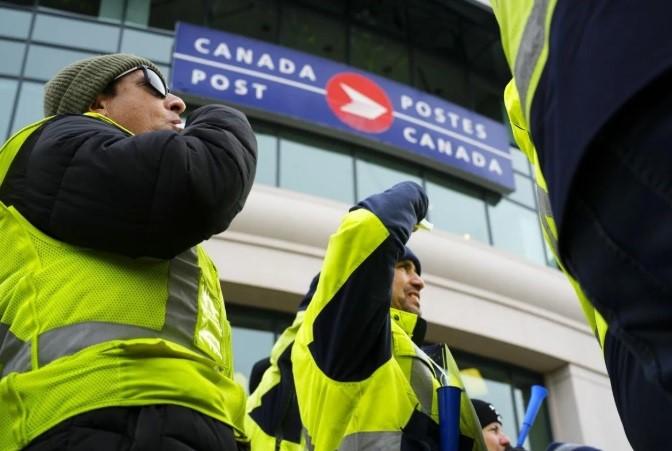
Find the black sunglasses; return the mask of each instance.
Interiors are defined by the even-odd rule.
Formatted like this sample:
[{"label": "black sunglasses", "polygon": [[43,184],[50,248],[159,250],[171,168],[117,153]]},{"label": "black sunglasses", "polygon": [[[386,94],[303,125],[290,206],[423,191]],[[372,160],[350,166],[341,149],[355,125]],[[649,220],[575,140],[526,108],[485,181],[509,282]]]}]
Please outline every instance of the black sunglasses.
[{"label": "black sunglasses", "polygon": [[146,84],[154,90],[163,98],[164,98],[168,95],[169,91],[165,84],[163,80],[154,70],[149,67],[145,65],[139,65],[120,74],[113,79],[113,82],[137,70],[142,70]]}]

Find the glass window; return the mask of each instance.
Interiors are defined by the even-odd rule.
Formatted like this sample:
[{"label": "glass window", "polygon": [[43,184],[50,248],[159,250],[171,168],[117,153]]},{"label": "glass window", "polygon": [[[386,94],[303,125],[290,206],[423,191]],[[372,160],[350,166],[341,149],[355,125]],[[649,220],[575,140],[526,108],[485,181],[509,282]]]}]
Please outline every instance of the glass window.
[{"label": "glass window", "polygon": [[[31,14],[27,12],[14,10],[5,8],[0,8],[0,35],[9,37],[22,38],[28,38],[31,16]],[[32,4],[32,0],[31,2],[28,4]]]},{"label": "glass window", "polygon": [[[9,123],[14,106],[14,102],[18,84],[18,82],[14,80],[4,79],[0,78],[0,142],[4,142],[8,134]],[[18,126],[21,127],[26,124],[20,125]]]},{"label": "glass window", "polygon": [[415,84],[419,89],[463,106],[468,106],[469,100],[468,94],[467,73],[463,65],[458,64],[444,57],[438,57],[422,51],[415,52],[414,69],[414,80]]},{"label": "glass window", "polygon": [[235,378],[245,389],[249,393],[249,375],[254,364],[258,361],[269,356],[272,347],[275,339],[273,332],[237,327],[232,327],[232,334],[233,348],[234,358]]},{"label": "glass window", "polygon": [[[121,22],[123,14],[124,2],[116,0],[102,0],[101,3],[99,13],[99,20],[117,23]],[[133,2],[133,0],[130,0],[128,8]]]},{"label": "glass window", "polygon": [[64,50],[37,45],[31,45],[29,48],[25,76],[39,79],[48,80],[56,74],[60,70],[67,65],[75,61],[92,56],[94,54],[68,50]]},{"label": "glass window", "polygon": [[521,203],[531,208],[535,208],[535,199],[534,188],[532,180],[530,178],[514,173],[515,186],[515,190],[507,196],[510,199]]},{"label": "glass window", "polygon": [[493,237],[493,246],[511,252],[534,262],[545,265],[546,259],[543,247],[543,241],[540,226],[536,212],[513,203],[505,199],[501,199],[497,205],[488,207]]},{"label": "glass window", "polygon": [[351,40],[350,53],[350,64],[363,70],[374,73],[399,82],[409,84],[409,64],[407,48],[399,42],[392,40],[381,35],[358,28],[353,27],[350,36]]},{"label": "glass window", "polygon": [[530,175],[531,173],[529,161],[523,152],[518,149],[514,147],[510,147],[510,152],[512,159],[513,168],[517,171],[522,173],[526,175]]},{"label": "glass window", "polygon": [[[207,2],[197,1],[169,0],[138,0],[136,9],[138,10],[136,15],[126,20],[143,20],[148,17],[148,23],[143,23],[133,22],[143,26],[147,26],[169,30],[174,30],[176,21],[182,21],[197,25],[204,25],[205,15],[204,5]],[[142,7],[149,1],[149,15],[147,16],[142,14]]]},{"label": "glass window", "polygon": [[19,76],[21,72],[21,67],[25,49],[25,43],[19,42],[7,41],[0,39],[0,55],[2,55],[2,64],[0,64],[0,74]]},{"label": "glass window", "polygon": [[289,47],[305,52],[331,59],[345,62],[346,48],[346,35],[345,24],[332,20],[320,13],[301,8],[282,5],[282,23],[280,29],[280,44]]},{"label": "glass window", "polygon": [[84,15],[97,16],[100,8],[101,0],[39,0],[38,5],[43,7],[56,9]]},{"label": "glass window", "polygon": [[[463,44],[460,39],[461,34],[462,22],[460,15],[449,9],[448,2],[443,2],[443,7],[434,2],[414,1],[416,2],[407,2],[407,9],[409,29],[408,35],[417,47],[430,52],[440,58],[447,58],[461,62],[463,58]],[[453,4],[458,2],[449,2]]]},{"label": "glass window", "polygon": [[[543,386],[543,378],[526,370],[461,352],[453,352],[459,367],[466,390],[470,397],[490,402],[495,407],[502,417],[503,421],[503,428],[507,436],[515,443],[530,395],[532,385],[538,384]],[[536,420],[524,446],[526,450],[537,451],[544,450],[552,440],[547,405],[543,403]]]},{"label": "glass window", "polygon": [[129,29],[125,29],[122,36],[121,51],[142,56],[155,62],[162,62],[169,63],[171,59],[171,55],[174,37]]},{"label": "glass window", "polygon": [[496,80],[491,79],[491,74],[488,74],[487,78],[479,75],[475,75],[472,73],[470,77],[471,106],[473,110],[498,122],[503,122],[506,117],[502,95],[506,82],[497,84]]},{"label": "glass window", "polygon": [[143,26],[147,26],[149,22],[150,8],[151,4],[150,0],[127,0],[127,6],[125,20],[126,23]]},{"label": "glass window", "polygon": [[[281,187],[332,199],[349,204],[354,203],[354,190],[353,161],[351,156],[338,152],[327,150],[303,143],[296,140],[282,138],[280,142],[280,179],[279,183]],[[302,138],[294,137],[300,139],[305,142]]]},{"label": "glass window", "polygon": [[417,171],[410,171],[408,166],[374,157],[367,156],[357,158],[356,163],[356,169],[357,191],[356,196],[357,200],[361,200],[373,194],[379,193],[402,181],[414,181],[422,186],[422,181]]},{"label": "glass window", "polygon": [[208,25],[213,28],[250,37],[269,42],[277,43],[278,28],[277,24],[278,6],[276,0],[263,0],[251,2],[247,0],[216,0],[211,3],[212,14],[209,18]]},{"label": "glass window", "polygon": [[350,14],[355,21],[362,23],[375,28],[387,34],[394,34],[404,36],[406,32],[406,2],[395,0],[350,0]]},{"label": "glass window", "polygon": [[58,44],[101,51],[102,52],[116,52],[119,38],[119,28],[115,26],[81,21],[77,20],[41,14],[37,16],[32,39],[53,44]]},{"label": "glass window", "polygon": [[348,6],[348,2],[343,1],[325,0],[293,0],[297,3],[300,3],[309,7],[340,15],[344,14]]},{"label": "glass window", "polygon": [[485,203],[481,194],[478,190],[469,188],[461,184],[447,180],[445,176],[441,178],[431,175],[427,180],[426,188],[430,204],[428,218],[436,227],[459,235],[467,239],[474,239],[489,244],[489,239]]},{"label": "glass window", "polygon": [[258,361],[269,356],[273,345],[282,331],[292,323],[294,316],[286,313],[268,311],[239,305],[226,302],[227,315],[232,326],[232,337],[234,357],[235,378],[248,392],[249,386],[249,378],[252,367]]},{"label": "glass window", "polygon": [[273,186],[277,186],[277,150],[278,140],[275,136],[258,132],[255,127],[255,133],[257,141],[258,152],[257,167],[255,182]]},{"label": "glass window", "polygon": [[5,2],[15,4],[27,6],[31,6],[34,4],[34,0],[5,0]]},{"label": "glass window", "polygon": [[11,132],[15,132],[27,125],[44,117],[43,110],[43,84],[24,81],[21,85],[18,105]]},{"label": "glass window", "polygon": [[467,59],[472,70],[476,73],[485,76],[501,88],[500,93],[511,78],[511,73],[505,58],[494,16],[482,8],[470,6],[463,2],[465,9],[470,9],[470,16],[466,21],[463,15],[463,26],[460,31],[460,35],[464,48],[464,54]]}]

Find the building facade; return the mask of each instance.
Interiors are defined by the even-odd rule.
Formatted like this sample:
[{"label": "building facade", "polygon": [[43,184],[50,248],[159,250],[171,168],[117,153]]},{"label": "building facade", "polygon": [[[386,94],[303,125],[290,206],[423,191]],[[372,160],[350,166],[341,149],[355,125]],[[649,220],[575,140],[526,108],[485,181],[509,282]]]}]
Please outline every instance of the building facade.
[{"label": "building facade", "polygon": [[[205,243],[218,267],[232,325],[237,376],[245,386],[253,363],[266,356],[279,333],[291,322],[295,308],[321,264],[328,238],[352,203],[405,179],[423,184],[430,198],[429,220],[436,226],[432,232],[416,232],[409,243],[423,263],[423,315],[429,324],[428,341],[448,343],[454,351],[472,396],[492,401],[504,416],[506,434],[516,437],[532,384],[544,384],[550,391],[525,448],[542,451],[551,440],[582,442],[610,450],[630,450],[618,419],[600,349],[585,322],[571,288],[553,264],[536,217],[537,208],[530,167],[522,154],[508,143],[501,94],[509,77],[492,12],[485,2],[464,0],[349,0],[345,1],[257,0],[0,0],[0,138],[5,139],[23,126],[42,117],[42,89],[45,82],[67,63],[100,53],[129,52],[150,58],[170,77],[174,89],[186,99],[189,111],[204,103],[225,102],[246,111],[258,136],[259,156],[258,176],[246,207],[228,230]],[[416,117],[396,111],[390,122],[420,124],[399,129],[406,142],[385,141],[386,132],[348,129],[341,116],[324,120],[285,90],[276,104],[262,102],[265,89],[235,83],[233,75],[262,76],[267,89],[281,82],[290,87],[290,65],[279,60],[282,53],[294,55],[292,72],[301,71],[299,61],[308,61],[314,73],[319,68],[358,74],[408,98],[417,95],[429,105],[426,117],[420,101],[413,101]],[[502,157],[505,182],[489,180],[446,160],[449,150],[437,151],[446,134]],[[178,22],[195,29],[206,61],[190,59],[179,51]],[[477,140],[479,122],[504,136],[504,150]],[[196,84],[199,64],[218,70],[220,77],[208,74],[212,94],[186,85]],[[304,72],[303,89],[331,99],[329,90]],[[253,59],[254,71],[239,64],[251,48],[269,56],[271,63]],[[436,111],[460,111],[461,132],[445,131],[453,116]],[[231,43],[217,52],[216,37],[222,41],[242,39],[237,51]],[[463,158],[478,167],[479,157],[471,151]],[[372,105],[351,92],[351,102]],[[458,146],[450,149],[452,157],[459,155]],[[197,64],[182,70],[177,65]]]}]

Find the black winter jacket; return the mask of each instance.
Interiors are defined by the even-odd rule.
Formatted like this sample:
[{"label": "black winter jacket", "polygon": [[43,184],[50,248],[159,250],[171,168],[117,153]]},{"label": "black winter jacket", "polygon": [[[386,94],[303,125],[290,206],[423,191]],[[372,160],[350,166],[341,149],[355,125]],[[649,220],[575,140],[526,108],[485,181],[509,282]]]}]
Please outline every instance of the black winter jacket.
[{"label": "black winter jacket", "polygon": [[208,105],[193,111],[183,132],[165,131],[149,132],[133,136],[104,121],[84,115],[57,116],[31,135],[15,158],[0,189],[0,201],[13,206],[35,226],[51,237],[72,244],[134,257],[170,258],[226,229],[245,203],[255,176],[257,153],[255,136],[245,116],[236,110],[222,105]]}]

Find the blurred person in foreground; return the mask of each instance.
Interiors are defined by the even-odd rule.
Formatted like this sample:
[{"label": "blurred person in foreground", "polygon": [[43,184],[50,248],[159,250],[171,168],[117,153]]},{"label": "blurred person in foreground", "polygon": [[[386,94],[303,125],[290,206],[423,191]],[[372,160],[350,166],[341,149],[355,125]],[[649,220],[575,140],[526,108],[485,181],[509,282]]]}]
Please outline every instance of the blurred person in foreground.
[{"label": "blurred person in foreground", "polygon": [[[662,449],[669,447],[666,426],[672,418],[672,263],[672,235],[668,232],[672,217],[672,152],[668,149],[672,133],[669,84],[672,79],[672,42],[669,22],[672,6],[668,0],[637,2],[625,0],[599,1],[490,0],[500,28],[503,47],[513,78],[505,90],[505,101],[516,142],[533,164],[537,186],[537,197],[545,238],[577,293],[588,322],[602,347],[616,405],[630,444],[637,450]],[[627,34],[621,30],[639,30]]]},{"label": "blurred person in foreground", "polygon": [[223,105],[207,105],[193,111],[182,130],[180,115],[186,109],[183,100],[168,91],[163,74],[150,60],[127,54],[111,54],[80,60],[62,69],[45,86],[44,104],[45,118],[20,130],[0,149],[0,254],[0,449],[67,450],[167,449],[234,450],[242,440],[245,393],[233,380],[230,330],[216,268],[199,243],[226,229],[247,200],[256,170],[256,140],[247,119],[239,112]]}]

